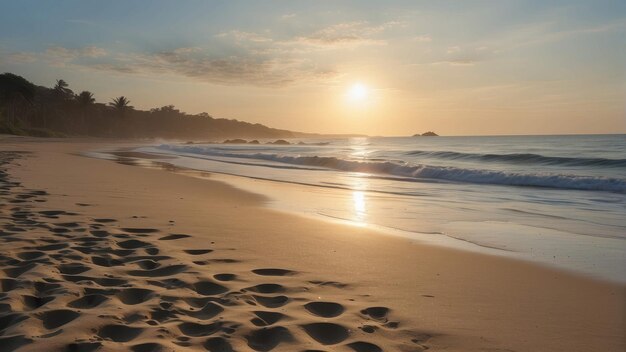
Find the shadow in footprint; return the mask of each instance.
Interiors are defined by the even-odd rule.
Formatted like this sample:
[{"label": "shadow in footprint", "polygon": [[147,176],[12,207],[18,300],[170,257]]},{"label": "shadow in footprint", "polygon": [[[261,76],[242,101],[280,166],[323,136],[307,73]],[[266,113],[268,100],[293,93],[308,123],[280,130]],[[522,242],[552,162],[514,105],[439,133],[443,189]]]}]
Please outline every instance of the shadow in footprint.
[{"label": "shadow in footprint", "polygon": [[117,243],[118,246],[125,249],[134,249],[151,246],[152,245],[148,243],[143,241],[132,239],[123,241]]},{"label": "shadow in footprint", "polygon": [[124,264],[125,263],[121,261],[116,259],[105,257],[93,256],[91,259],[92,263],[99,266],[106,267],[120,266]]},{"label": "shadow in footprint", "polygon": [[228,288],[210,281],[200,281],[192,285],[193,290],[197,292],[198,294],[206,296],[216,295],[224,293],[228,291]]},{"label": "shadow in footprint", "polygon": [[98,218],[93,220],[95,221],[93,222],[104,223],[110,223],[118,221],[116,219],[104,218]]},{"label": "shadow in footprint", "polygon": [[0,335],[2,335],[2,332],[6,329],[20,323],[21,322],[28,319],[29,317],[25,315],[18,313],[11,313],[13,314],[8,314],[1,317],[0,318]]},{"label": "shadow in footprint", "polygon": [[2,293],[9,292],[18,287],[18,280],[7,278],[2,278],[4,279],[0,279],[0,293]]},{"label": "shadow in footprint", "polygon": [[219,337],[214,337],[207,339],[207,340],[203,345],[204,348],[210,352],[233,352],[232,346],[230,344],[225,338]]},{"label": "shadow in footprint", "polygon": [[135,345],[131,347],[131,351],[136,352],[159,352],[164,351],[164,346],[158,343],[143,343],[141,344]]},{"label": "shadow in footprint", "polygon": [[143,329],[142,328],[130,327],[125,325],[114,324],[110,325],[107,325],[101,328],[98,333],[98,336],[105,339],[109,339],[115,342],[126,342],[130,341],[134,339],[142,333]]},{"label": "shadow in footprint", "polygon": [[260,304],[265,307],[270,308],[274,308],[281,307],[288,303],[290,299],[286,296],[282,296],[266,297],[262,296],[252,295],[253,298]]},{"label": "shadow in footprint", "polygon": [[278,327],[265,328],[254,331],[249,335],[245,336],[247,340],[248,346],[256,351],[260,351],[263,352],[272,350],[282,342],[288,342],[293,340],[291,333],[285,327],[277,326]]},{"label": "shadow in footprint", "polygon": [[30,344],[33,340],[29,339],[22,335],[16,335],[18,336],[4,337],[0,337],[0,346],[2,346],[2,351],[11,352],[16,350],[25,345]]},{"label": "shadow in footprint", "polygon": [[284,314],[276,312],[260,311],[254,311],[253,313],[258,317],[251,320],[254,325],[259,326],[267,326],[272,325],[284,318],[285,316]]},{"label": "shadow in footprint", "polygon": [[312,323],[310,324],[302,325],[302,327],[308,335],[318,342],[324,345],[328,345],[335,344],[339,343],[345,340],[349,335],[349,331],[344,327],[340,325],[331,323]]},{"label": "shadow in footprint", "polygon": [[189,322],[185,322],[178,325],[178,327],[183,334],[187,336],[195,337],[204,336],[210,335],[220,330],[221,328],[221,323],[217,322],[209,324],[202,324]]},{"label": "shadow in footprint", "polygon": [[222,312],[224,309],[220,306],[212,302],[208,302],[202,309],[198,310],[191,310],[187,311],[187,310],[183,311],[184,314],[200,320],[208,320],[213,318]]},{"label": "shadow in footprint", "polygon": [[83,297],[68,303],[68,307],[82,309],[89,309],[97,307],[108,299],[107,297],[101,294],[88,294]]},{"label": "shadow in footprint", "polygon": [[103,345],[99,342],[79,342],[75,343],[68,344],[65,350],[65,352],[92,352],[97,350]]},{"label": "shadow in footprint", "polygon": [[17,254],[18,257],[23,260],[32,260],[40,257],[44,255],[45,255],[45,253],[40,251],[28,251],[26,252],[22,252]]},{"label": "shadow in footprint", "polygon": [[38,265],[35,263],[30,263],[25,265],[9,268],[3,269],[4,273],[5,272],[6,276],[13,278],[17,278],[23,274],[35,268]]},{"label": "shadow in footprint", "polygon": [[340,315],[345,311],[344,307],[340,304],[333,302],[311,302],[304,305],[305,309],[312,314],[316,316],[327,318],[331,318],[336,317]]},{"label": "shadow in footprint", "polygon": [[210,249],[191,249],[189,250],[184,250],[185,253],[192,255],[199,255],[206,254],[214,251]]},{"label": "shadow in footprint", "polygon": [[273,284],[269,283],[271,284],[261,284],[254,286],[245,288],[244,290],[258,293],[269,294],[276,293],[280,293],[285,291],[285,288],[281,285],[277,284]]},{"label": "shadow in footprint", "polygon": [[387,316],[390,310],[389,308],[385,307],[370,307],[360,311],[360,313],[371,318],[375,320],[381,321],[385,321],[387,320]]},{"label": "shadow in footprint", "polygon": [[33,310],[41,307],[48,303],[56,298],[55,296],[46,296],[42,297],[38,296],[23,295],[22,297],[24,305],[29,309]]},{"label": "shadow in footprint", "polygon": [[156,277],[169,276],[177,274],[184,271],[188,268],[187,265],[180,264],[178,265],[173,265],[159,268],[150,270],[131,270],[127,272],[129,275],[133,276],[152,277]]},{"label": "shadow in footprint", "polygon": [[224,273],[222,274],[217,274],[213,276],[216,280],[223,281],[232,281],[236,279],[236,274]]},{"label": "shadow in footprint", "polygon": [[116,296],[123,303],[127,305],[134,305],[142,303],[147,301],[154,297],[155,295],[154,291],[148,289],[136,288],[127,288],[129,289],[124,289],[117,293]]},{"label": "shadow in footprint", "polygon": [[136,234],[141,234],[154,233],[159,231],[157,229],[149,228],[122,228],[123,231]]},{"label": "shadow in footprint", "polygon": [[73,275],[77,275],[85,272],[90,270],[91,268],[83,264],[79,263],[72,263],[68,264],[63,264],[59,265],[59,271],[63,274]]},{"label": "shadow in footprint", "polygon": [[346,345],[357,352],[382,352],[383,350],[378,346],[374,344],[366,342],[360,341],[350,343]]},{"label": "shadow in footprint", "polygon": [[79,313],[72,310],[62,309],[58,309],[60,310],[55,310],[44,312],[37,316],[43,321],[43,326],[47,329],[55,329],[60,327],[74,320],[80,316]]},{"label": "shadow in footprint", "polygon": [[170,240],[174,240],[191,237],[190,235],[182,234],[173,234],[169,235],[159,238],[159,240],[167,241]]},{"label": "shadow in footprint", "polygon": [[284,276],[293,275],[297,273],[297,272],[291,270],[275,268],[263,268],[259,269],[256,269],[252,270],[253,273],[258,275],[265,276]]}]

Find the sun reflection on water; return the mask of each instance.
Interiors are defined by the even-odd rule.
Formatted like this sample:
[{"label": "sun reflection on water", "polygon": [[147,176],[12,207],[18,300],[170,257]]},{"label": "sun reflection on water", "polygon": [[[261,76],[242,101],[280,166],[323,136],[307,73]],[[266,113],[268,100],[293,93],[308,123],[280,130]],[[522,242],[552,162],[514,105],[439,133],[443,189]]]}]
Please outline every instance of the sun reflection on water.
[{"label": "sun reflection on water", "polygon": [[365,225],[366,211],[366,206],[365,195],[363,191],[353,191],[352,194],[353,205],[354,211],[354,215],[355,221],[361,225]]},{"label": "sun reflection on water", "polygon": [[365,175],[358,173],[354,173],[351,177],[352,183],[353,181],[350,202],[351,200],[352,215],[351,217],[354,223],[359,226],[367,226],[367,196],[366,192],[368,188],[368,182],[367,178],[363,177]]}]

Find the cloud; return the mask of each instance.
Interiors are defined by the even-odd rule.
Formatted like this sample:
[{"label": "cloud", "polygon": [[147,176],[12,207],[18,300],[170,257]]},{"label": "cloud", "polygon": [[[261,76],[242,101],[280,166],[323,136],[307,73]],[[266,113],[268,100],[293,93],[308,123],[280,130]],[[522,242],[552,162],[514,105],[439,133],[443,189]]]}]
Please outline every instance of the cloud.
[{"label": "cloud", "polygon": [[67,48],[59,46],[54,46],[48,48],[41,56],[42,60],[49,62],[52,66],[59,67],[63,67],[70,63],[82,58],[96,58],[108,55],[105,49],[94,46],[90,46],[79,48]]},{"label": "cloud", "polygon": [[28,63],[33,62],[37,60],[37,55],[36,55],[32,53],[22,52],[18,52],[16,53],[12,53],[7,55],[6,58],[8,61],[15,63]]},{"label": "cloud", "polygon": [[231,38],[238,42],[245,42],[264,43],[268,43],[273,41],[273,39],[253,32],[248,32],[236,30],[232,30],[227,32],[222,32],[214,36],[220,38]]},{"label": "cloud", "polygon": [[190,78],[203,82],[226,85],[241,85],[265,87],[279,87],[306,82],[327,82],[338,75],[332,64],[321,64],[316,61],[314,53],[321,50],[336,50],[367,45],[385,45],[384,32],[395,27],[404,25],[399,22],[387,22],[379,24],[373,24],[366,21],[355,21],[334,24],[315,29],[305,34],[277,38],[268,30],[256,32],[235,29],[216,34],[211,45],[200,47],[183,47],[153,52],[108,52],[103,48],[92,46],[77,48],[68,48],[60,46],[53,46],[40,53],[15,53],[14,60],[21,55],[23,59],[37,60],[56,67],[68,67],[120,74],[150,77],[166,75]]},{"label": "cloud", "polygon": [[310,61],[305,59],[283,58],[263,58],[251,56],[241,56],[215,57],[197,48],[178,48],[173,50],[147,54],[120,55],[112,63],[84,65],[83,66],[94,70],[105,71],[127,74],[134,74],[150,76],[156,74],[168,74],[192,78],[204,82],[228,85],[245,85],[275,87],[279,87],[304,81],[313,81],[328,78],[335,75],[334,71],[318,67]]},{"label": "cloud", "polygon": [[288,44],[303,44],[321,47],[340,47],[366,45],[385,45],[386,41],[377,37],[377,35],[394,26],[401,24],[398,22],[389,22],[379,25],[371,25],[367,22],[363,21],[356,21],[331,25],[316,31],[310,34],[297,37],[295,39],[285,42]]},{"label": "cloud", "polygon": [[87,57],[94,58],[104,56],[107,54],[105,49],[94,46],[90,46],[79,48],[72,48],[72,49],[59,46],[53,46],[46,50],[45,54],[50,57],[55,57],[61,59],[66,59],[70,60],[75,59],[81,57]]},{"label": "cloud", "polygon": [[414,37],[410,40],[417,42],[431,42],[432,40],[432,38],[428,35],[419,35]]},{"label": "cloud", "polygon": [[67,48],[59,46],[53,46],[48,48],[43,52],[38,53],[32,52],[16,52],[8,54],[7,59],[12,62],[21,63],[25,63],[38,61],[42,61],[56,67],[62,67],[69,63],[73,62],[79,59],[84,58],[90,59],[99,58],[107,55],[106,49],[94,46],[89,46],[78,48]]},{"label": "cloud", "polygon": [[429,63],[432,65],[437,65],[446,64],[452,66],[473,66],[479,63],[490,59],[495,55],[496,51],[489,48],[489,47],[482,45],[484,46],[451,46],[446,49],[445,53],[441,59]]}]

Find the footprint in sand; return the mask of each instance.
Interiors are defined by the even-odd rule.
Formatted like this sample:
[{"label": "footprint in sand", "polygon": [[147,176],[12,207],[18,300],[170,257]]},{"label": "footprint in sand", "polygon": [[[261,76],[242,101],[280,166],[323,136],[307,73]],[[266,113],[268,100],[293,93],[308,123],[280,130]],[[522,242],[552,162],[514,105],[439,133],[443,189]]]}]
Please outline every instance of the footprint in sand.
[{"label": "footprint in sand", "polygon": [[69,264],[62,264],[58,266],[59,271],[63,274],[75,275],[83,273],[87,271],[91,270],[91,268],[81,263],[71,263]]},{"label": "footprint in sand", "polygon": [[190,235],[182,234],[173,234],[159,238],[159,240],[167,241],[170,240],[174,240],[191,237]]},{"label": "footprint in sand", "polygon": [[134,239],[132,239],[123,241],[117,243],[118,246],[125,249],[136,249],[144,247],[150,247],[151,245],[152,244],[146,242]]},{"label": "footprint in sand", "polygon": [[276,312],[262,311],[255,311],[253,312],[256,316],[256,318],[250,319],[252,323],[257,326],[267,326],[272,325],[284,318],[285,316],[284,314]]},{"label": "footprint in sand", "polygon": [[387,321],[387,316],[390,311],[390,309],[386,307],[370,307],[360,311],[360,313],[371,318],[375,320],[382,321]]},{"label": "footprint in sand", "polygon": [[256,302],[267,308],[276,308],[281,307],[285,305],[290,301],[289,297],[283,295],[271,297],[260,296],[256,295],[252,295],[252,296]]},{"label": "footprint in sand", "polygon": [[108,339],[117,342],[128,342],[136,338],[143,332],[143,328],[130,327],[125,325],[115,324],[103,326],[98,332],[98,336],[104,339]]},{"label": "footprint in sand", "polygon": [[123,231],[134,234],[144,234],[155,233],[159,231],[157,229],[149,228],[122,228]]},{"label": "footprint in sand", "polygon": [[219,337],[212,337],[207,340],[203,345],[203,346],[207,351],[212,352],[233,352],[232,346],[230,344],[225,338]]},{"label": "footprint in sand", "polygon": [[366,342],[360,341],[350,343],[346,345],[357,352],[382,352],[383,350],[378,346],[374,344]]},{"label": "footprint in sand", "polygon": [[57,297],[53,296],[43,296],[45,297],[26,295],[22,295],[22,300],[23,302],[25,307],[31,310],[37,309],[43,306]]},{"label": "footprint in sand", "polygon": [[106,218],[97,218],[92,220],[95,222],[104,224],[105,223],[110,223],[117,222],[117,220],[116,219]]},{"label": "footprint in sand", "polygon": [[53,310],[41,313],[36,316],[41,319],[44,327],[47,329],[55,329],[64,325],[74,320],[80,316],[80,313],[72,310],[62,309],[57,310]]},{"label": "footprint in sand", "polygon": [[277,293],[281,293],[286,291],[285,287],[281,285],[277,284],[267,283],[269,284],[261,284],[243,289],[245,291],[249,291],[257,293],[270,294]]},{"label": "footprint in sand", "polygon": [[232,281],[237,279],[237,276],[234,274],[227,273],[223,273],[221,274],[217,274],[213,276],[216,280],[221,281]]},{"label": "footprint in sand", "polygon": [[72,301],[68,303],[68,307],[82,309],[88,309],[95,308],[109,299],[106,296],[101,294],[88,294],[76,300]]},{"label": "footprint in sand", "polygon": [[10,328],[29,318],[28,316],[20,313],[11,313],[0,317],[0,335],[3,335],[5,330]]},{"label": "footprint in sand", "polygon": [[211,281],[200,281],[192,285],[193,290],[199,294],[205,296],[219,295],[228,291],[227,287],[220,285]]},{"label": "footprint in sand", "polygon": [[210,253],[214,251],[210,249],[192,249],[190,250],[185,250],[184,252],[191,255],[200,255]]},{"label": "footprint in sand", "polygon": [[262,269],[254,269],[251,271],[255,274],[263,276],[283,276],[292,275],[296,274],[296,272],[291,270],[274,268],[264,268]]},{"label": "footprint in sand", "polygon": [[131,351],[136,352],[159,352],[164,351],[164,346],[158,343],[143,343],[137,345],[131,346]]},{"label": "footprint in sand", "polygon": [[270,351],[282,342],[288,342],[293,340],[293,337],[287,328],[280,326],[276,326],[278,327],[264,328],[254,331],[245,337],[247,340],[249,347],[256,351]]},{"label": "footprint in sand", "polygon": [[337,344],[347,339],[349,335],[348,329],[344,326],[332,323],[325,323],[314,323],[302,325],[302,327],[308,335],[318,342],[324,345],[328,345]]},{"label": "footprint in sand", "polygon": [[23,335],[15,335],[17,336],[5,337],[0,337],[0,345],[4,349],[2,350],[8,352],[12,352],[27,344],[31,343],[34,340],[27,338]]},{"label": "footprint in sand", "polygon": [[197,319],[204,320],[209,320],[213,318],[224,311],[224,308],[223,308],[217,304],[212,302],[208,302],[199,310],[181,310],[186,315]]},{"label": "footprint in sand", "polygon": [[345,311],[344,307],[340,304],[333,302],[311,302],[304,305],[305,309],[315,316],[326,318],[331,318],[336,317],[340,315]]},{"label": "footprint in sand", "polygon": [[120,291],[115,296],[123,303],[127,305],[134,305],[142,303],[147,301],[156,296],[155,295],[154,291],[148,289],[136,288],[128,288]]},{"label": "footprint in sand", "polygon": [[178,325],[179,329],[184,335],[194,337],[207,336],[212,334],[220,330],[222,326],[221,322],[217,322],[208,324],[204,324],[188,322],[185,322]]},{"label": "footprint in sand", "polygon": [[4,279],[0,279],[0,293],[4,293],[9,292],[18,287],[18,281],[14,279],[8,278],[2,278]]},{"label": "footprint in sand", "polygon": [[128,275],[134,276],[149,277],[154,277],[171,276],[182,272],[186,270],[189,266],[180,264],[178,265],[172,265],[158,268],[150,270],[131,270],[127,271]]}]

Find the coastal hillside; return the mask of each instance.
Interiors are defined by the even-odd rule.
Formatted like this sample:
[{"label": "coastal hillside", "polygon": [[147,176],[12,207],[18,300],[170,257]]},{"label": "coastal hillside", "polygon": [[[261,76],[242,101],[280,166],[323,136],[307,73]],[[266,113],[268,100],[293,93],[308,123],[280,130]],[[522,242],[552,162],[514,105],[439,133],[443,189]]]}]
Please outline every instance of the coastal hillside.
[{"label": "coastal hillside", "polygon": [[22,77],[11,73],[2,73],[0,77],[0,133],[40,136],[66,136],[70,135],[106,137],[160,138],[200,138],[204,139],[243,138],[286,138],[303,136],[307,134],[272,128],[259,124],[250,123],[233,119],[216,118],[207,113],[188,114],[177,109],[171,104],[147,110],[134,109],[129,98],[122,96],[113,99],[106,103],[98,102],[90,91],[74,92],[64,80],[57,80],[55,85],[50,88],[36,85]]}]

